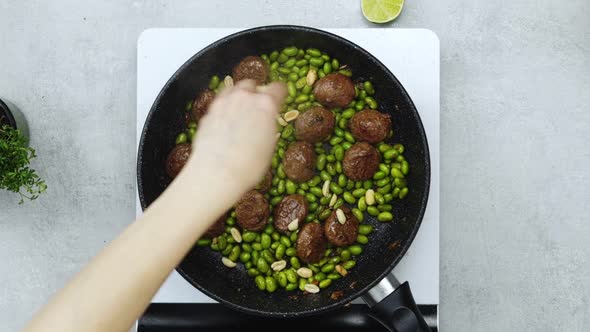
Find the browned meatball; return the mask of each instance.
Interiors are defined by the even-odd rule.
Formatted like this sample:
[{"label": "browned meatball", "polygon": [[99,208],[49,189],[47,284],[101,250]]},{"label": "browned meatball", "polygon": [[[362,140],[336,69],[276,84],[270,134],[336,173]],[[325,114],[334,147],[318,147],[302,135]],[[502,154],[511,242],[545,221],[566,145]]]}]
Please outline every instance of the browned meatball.
[{"label": "browned meatball", "polygon": [[354,144],[351,148],[346,151],[342,164],[344,174],[350,179],[355,181],[371,179],[377,170],[379,165],[379,155],[376,149],[371,145],[365,142],[363,142]]},{"label": "browned meatball", "polygon": [[256,187],[255,189],[259,190],[260,192],[265,193],[271,188],[272,184],[272,173],[269,169],[261,181]]},{"label": "browned meatball", "polygon": [[333,132],[335,125],[335,117],[332,112],[320,106],[316,106],[299,115],[295,122],[295,135],[297,139],[311,143],[316,143],[328,139]]},{"label": "browned meatball", "polygon": [[327,75],[315,83],[313,92],[316,100],[325,106],[331,108],[347,106],[355,97],[355,92],[354,85],[348,77],[339,73],[335,73]]},{"label": "browned meatball", "polygon": [[377,143],[383,141],[387,136],[391,129],[392,124],[390,116],[375,110],[366,109],[354,115],[351,119],[349,124],[353,137],[359,141],[365,141],[371,143]]},{"label": "browned meatball", "polygon": [[224,213],[214,224],[209,227],[203,237],[208,238],[212,238],[216,237],[220,235],[224,232],[225,228],[225,225],[227,217],[227,213]]},{"label": "browned meatball", "polygon": [[244,195],[238,202],[235,209],[237,222],[243,229],[255,231],[260,231],[265,227],[270,214],[269,203],[261,193],[255,190],[251,190]]},{"label": "browned meatball", "polygon": [[168,155],[166,162],[165,168],[168,175],[173,178],[177,176],[187,162],[190,156],[192,149],[192,144],[186,143],[184,144],[179,144],[174,147]]},{"label": "browned meatball", "polygon": [[324,233],[329,242],[337,246],[347,246],[355,243],[358,233],[358,226],[359,222],[348,207],[344,206],[339,208],[344,212],[347,221],[342,225],[337,218],[337,212],[333,211],[324,224]]},{"label": "browned meatball", "polygon": [[260,57],[256,56],[247,56],[238,63],[233,69],[232,73],[234,82],[236,82],[245,79],[250,79],[255,80],[258,85],[262,85],[266,83],[269,75],[270,69],[268,64],[265,60]]},{"label": "browned meatball", "polygon": [[192,121],[198,122],[207,112],[210,105],[215,97],[215,93],[212,90],[206,89],[197,96],[193,102],[191,111],[191,115]]},{"label": "browned meatball", "polygon": [[316,263],[323,257],[327,247],[327,243],[322,226],[316,223],[308,223],[303,226],[298,235],[296,246],[297,255],[304,263]]},{"label": "browned meatball", "polygon": [[305,142],[295,142],[290,144],[284,155],[283,164],[284,171],[289,179],[301,183],[309,180],[314,176],[314,172],[316,161],[316,155],[312,144]]},{"label": "browned meatball", "polygon": [[300,224],[303,224],[304,220],[308,213],[308,202],[304,196],[297,194],[293,194],[284,197],[274,210],[274,226],[280,233],[288,233],[288,226],[293,220],[298,219]]}]

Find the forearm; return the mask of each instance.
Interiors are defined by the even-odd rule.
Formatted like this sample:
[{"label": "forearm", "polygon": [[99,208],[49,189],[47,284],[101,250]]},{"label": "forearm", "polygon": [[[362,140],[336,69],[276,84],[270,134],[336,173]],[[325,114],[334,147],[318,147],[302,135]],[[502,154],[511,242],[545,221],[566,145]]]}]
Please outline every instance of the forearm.
[{"label": "forearm", "polygon": [[219,198],[221,193],[212,192],[210,178],[200,176],[198,181],[183,178],[187,176],[199,176],[197,171],[190,174],[181,174],[171,186],[173,190],[167,190],[150,207],[142,217],[132,224],[81,272],[38,314],[24,331],[59,331],[63,332],[76,331],[127,331],[137,317],[144,311],[150,300],[173,268],[177,265],[212,221],[218,217],[231,203]]}]

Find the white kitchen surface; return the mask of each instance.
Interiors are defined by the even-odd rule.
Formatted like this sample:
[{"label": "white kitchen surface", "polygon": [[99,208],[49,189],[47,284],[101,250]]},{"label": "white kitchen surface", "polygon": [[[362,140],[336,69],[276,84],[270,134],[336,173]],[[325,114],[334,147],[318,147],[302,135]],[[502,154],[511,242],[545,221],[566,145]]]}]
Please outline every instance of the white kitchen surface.
[{"label": "white kitchen surface", "polygon": [[[412,245],[405,256],[393,272],[400,281],[409,280],[416,302],[422,304],[439,304],[439,214],[440,146],[439,142],[440,96],[440,57],[439,40],[433,32],[423,29],[324,29],[352,41],[373,54],[389,68],[405,87],[415,104],[421,116],[428,138],[431,157],[432,175],[429,202],[422,225]],[[204,29],[150,29],[143,32],[138,41],[137,64],[137,144],[141,133],[145,119],[156,97],[166,82],[183,63],[205,46],[225,36],[242,29]],[[177,273],[173,272],[154,298],[152,302],[216,302],[194,288]],[[141,214],[141,207],[137,196],[137,215]]]}]

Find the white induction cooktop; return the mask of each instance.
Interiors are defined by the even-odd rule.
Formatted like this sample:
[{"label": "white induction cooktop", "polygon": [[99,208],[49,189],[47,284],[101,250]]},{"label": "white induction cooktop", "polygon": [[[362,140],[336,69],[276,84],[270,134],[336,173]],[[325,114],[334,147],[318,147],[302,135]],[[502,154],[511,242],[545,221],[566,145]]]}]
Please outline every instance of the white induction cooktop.
[{"label": "white induction cooktop", "polygon": [[[374,55],[390,69],[406,89],[416,106],[424,125],[428,139],[431,161],[431,183],[429,199],[423,222],[415,239],[405,256],[392,272],[401,281],[409,281],[417,304],[439,304],[439,216],[440,156],[439,133],[440,105],[439,101],[440,81],[440,51],[438,38],[432,31],[423,29],[322,29],[341,36],[359,45]],[[147,114],[161,89],[177,69],[193,55],[211,43],[225,36],[243,29],[227,29],[206,28],[202,29],[150,29],[143,32],[138,39],[137,68],[137,147]],[[151,302],[216,302],[191,286],[174,270]],[[136,207],[137,215],[142,214],[139,199],[136,194]]]}]

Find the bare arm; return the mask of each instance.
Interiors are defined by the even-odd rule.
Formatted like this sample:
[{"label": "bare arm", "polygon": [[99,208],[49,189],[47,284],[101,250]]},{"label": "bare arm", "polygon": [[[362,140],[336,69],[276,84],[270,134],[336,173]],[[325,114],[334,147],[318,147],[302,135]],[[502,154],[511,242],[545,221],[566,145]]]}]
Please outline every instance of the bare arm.
[{"label": "bare arm", "polygon": [[222,93],[213,104],[208,115],[202,120],[189,162],[167,190],[145,211],[144,215],[132,224],[77,275],[39,312],[23,331],[41,331],[80,332],[128,331],[168,275],[186,254],[195,242],[218,217],[233,205],[244,192],[255,186],[268,167],[275,140],[275,115],[286,93],[283,86],[274,84],[265,88],[264,92],[256,94],[254,82],[245,81]]}]

